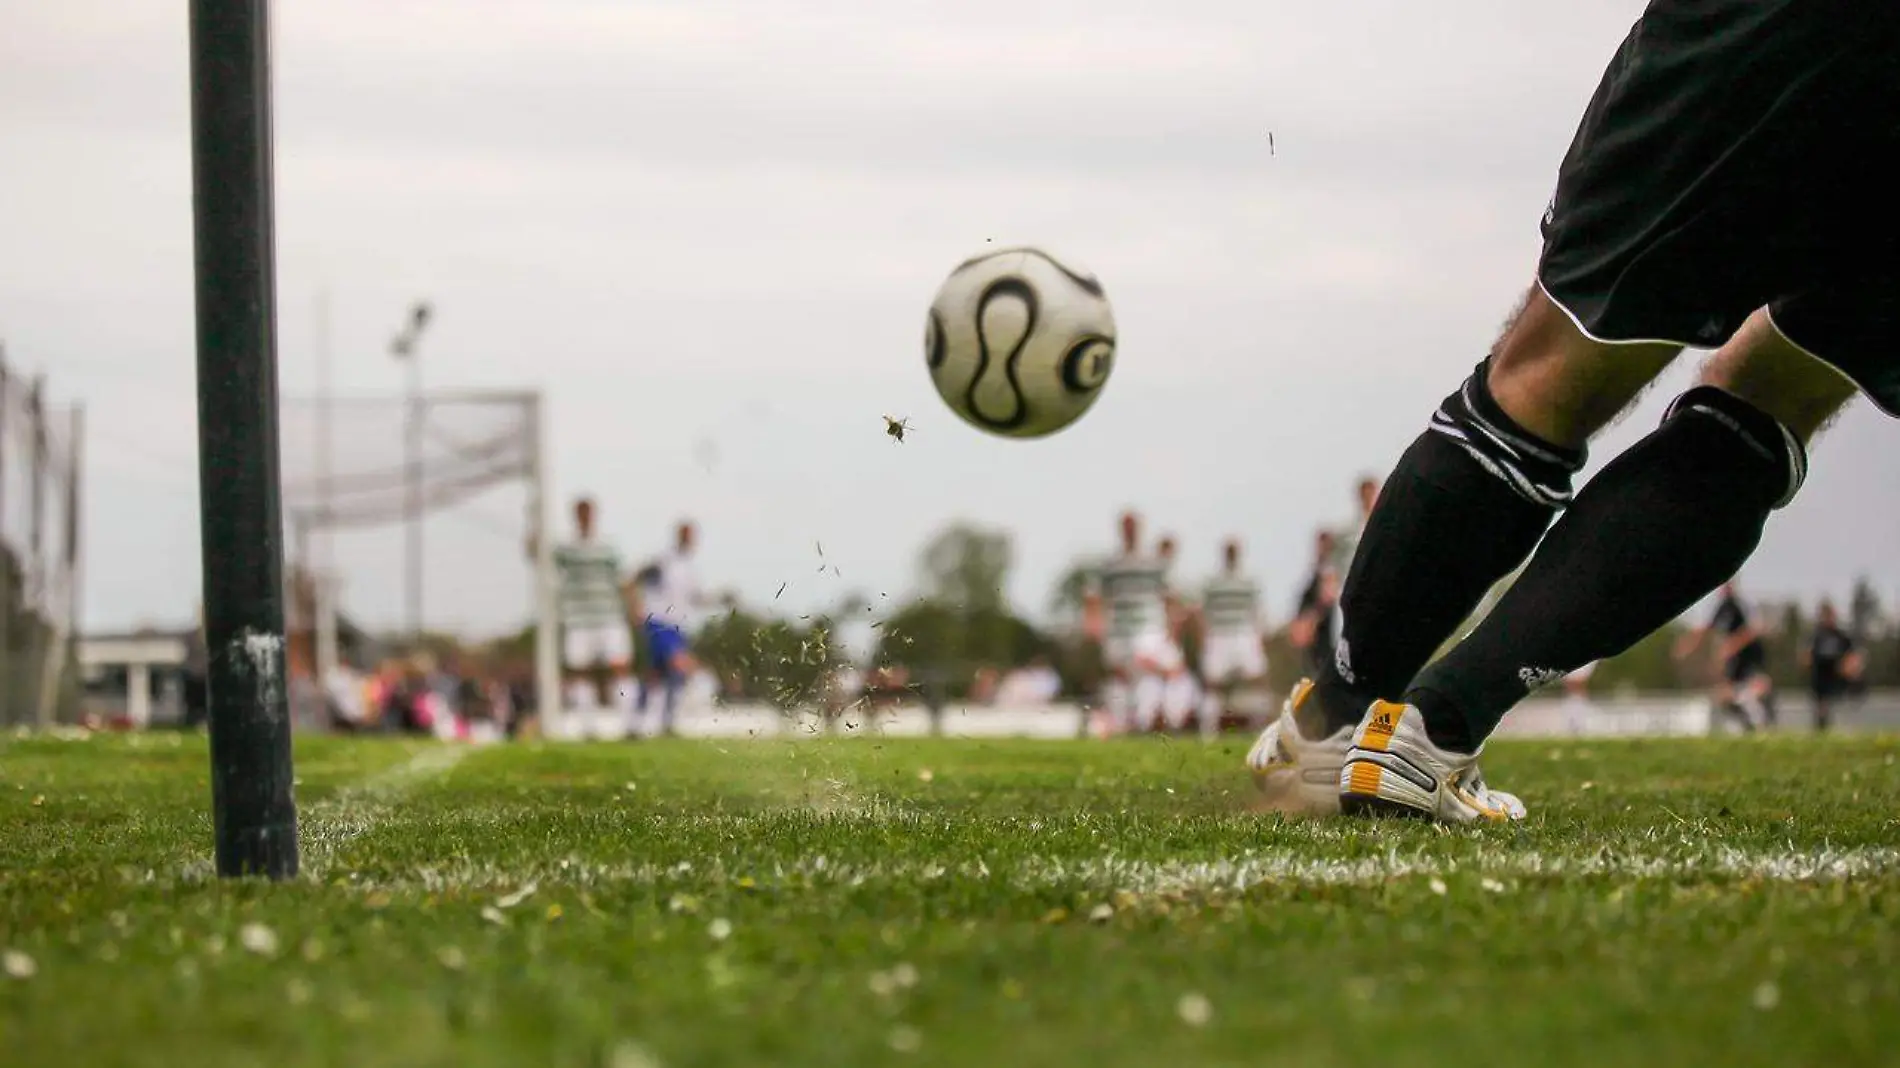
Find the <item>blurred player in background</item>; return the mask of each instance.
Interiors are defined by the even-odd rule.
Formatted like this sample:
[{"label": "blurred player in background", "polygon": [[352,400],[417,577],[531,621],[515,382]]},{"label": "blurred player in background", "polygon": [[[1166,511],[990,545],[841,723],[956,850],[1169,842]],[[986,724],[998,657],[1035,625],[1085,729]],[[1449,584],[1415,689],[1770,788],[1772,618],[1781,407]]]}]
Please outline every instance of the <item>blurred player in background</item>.
[{"label": "blurred player in background", "polygon": [[1288,629],[1290,643],[1303,654],[1309,674],[1317,674],[1321,665],[1330,662],[1333,654],[1338,592],[1342,579],[1335,567],[1338,538],[1332,530],[1323,528],[1315,534],[1314,561]]},{"label": "blurred player in background", "polygon": [[[1619,653],[1688,610],[1747,563],[1771,515],[1794,499],[1806,476],[1809,443],[1859,391],[1900,415],[1900,209],[1889,169],[1866,162],[1900,157],[1900,5],[1882,0],[1651,0],[1611,60],[1558,168],[1535,276],[1508,325],[1476,368],[1445,398],[1385,482],[1341,590],[1342,638],[1332,664],[1288,700],[1297,715],[1264,776],[1291,781],[1336,768],[1338,789],[1328,810],[1412,815],[1447,821],[1522,819],[1522,801],[1486,786],[1479,753],[1505,714],[1530,692],[1584,665]],[[1672,401],[1660,425],[1573,493],[1591,439],[1628,407],[1687,347],[1714,349],[1696,386]],[[1496,582],[1524,568],[1484,619],[1441,657],[1432,659]]]},{"label": "blurred player in background", "polygon": [[1217,729],[1223,712],[1233,707],[1233,696],[1239,689],[1263,686],[1268,672],[1264,646],[1265,627],[1261,615],[1259,585],[1240,569],[1240,541],[1229,538],[1222,547],[1222,568],[1206,585],[1201,599],[1202,643],[1200,652],[1201,676],[1205,689],[1201,713],[1203,734],[1211,734]]},{"label": "blurred player in background", "polygon": [[1832,602],[1824,600],[1819,606],[1815,626],[1809,642],[1801,654],[1802,665],[1809,671],[1815,731],[1824,732],[1831,726],[1835,705],[1850,693],[1861,676],[1862,657],[1852,636],[1840,627],[1837,612]]},{"label": "blurred player in background", "polygon": [[1156,704],[1146,710],[1146,721],[1135,703],[1144,679],[1158,679],[1163,673],[1169,641],[1165,569],[1159,558],[1147,556],[1140,551],[1140,518],[1130,510],[1119,518],[1119,550],[1103,564],[1085,594],[1085,613],[1097,626],[1108,677],[1103,694],[1107,717],[1101,733],[1145,728],[1158,710],[1158,688],[1150,684],[1145,691],[1155,696]]},{"label": "blurred player in background", "polygon": [[1767,646],[1750,607],[1742,600],[1733,581],[1721,585],[1718,603],[1709,623],[1683,636],[1675,650],[1679,660],[1695,653],[1713,631],[1722,634],[1716,649],[1721,666],[1713,697],[1717,710],[1737,723],[1745,733],[1776,723],[1772,680],[1767,669]]},{"label": "blurred player in background", "polygon": [[557,598],[567,709],[583,714],[583,720],[615,702],[611,695],[625,695],[631,690],[632,646],[627,586],[622,582],[620,554],[596,536],[594,502],[583,496],[573,503],[574,540],[556,547],[553,554],[558,579]]},{"label": "blurred player in background", "polygon": [[652,671],[641,682],[636,703],[636,729],[643,733],[655,733],[648,718],[651,691],[657,682],[663,693],[658,734],[669,737],[675,733],[675,719],[681,687],[699,666],[690,649],[689,634],[706,599],[699,583],[693,558],[696,545],[696,529],[690,521],[681,521],[675,531],[675,545],[654,562],[642,587],[644,634],[648,647]]},{"label": "blurred player in background", "polygon": [[1354,485],[1355,515],[1350,525],[1340,531],[1334,542],[1332,564],[1335,571],[1342,576],[1347,572],[1377,502],[1380,490],[1380,481],[1372,475],[1362,475]]},{"label": "blurred player in background", "polygon": [[[1377,502],[1380,490],[1380,481],[1372,475],[1362,475],[1354,485],[1355,516],[1352,521],[1338,532],[1334,540],[1329,570],[1333,578],[1333,609],[1327,616],[1328,632],[1326,636],[1327,664],[1335,656],[1346,641],[1343,630],[1345,617],[1337,608],[1338,597]],[[1351,655],[1348,646],[1346,655]]]},{"label": "blurred player in background", "polygon": [[1163,536],[1156,549],[1164,571],[1164,602],[1167,625],[1167,642],[1160,658],[1159,692],[1156,701],[1159,713],[1156,720],[1149,721],[1148,729],[1179,730],[1186,728],[1196,706],[1197,683],[1186,655],[1189,633],[1194,617],[1194,608],[1183,596],[1174,579],[1174,569],[1178,561],[1178,541],[1172,536]]}]

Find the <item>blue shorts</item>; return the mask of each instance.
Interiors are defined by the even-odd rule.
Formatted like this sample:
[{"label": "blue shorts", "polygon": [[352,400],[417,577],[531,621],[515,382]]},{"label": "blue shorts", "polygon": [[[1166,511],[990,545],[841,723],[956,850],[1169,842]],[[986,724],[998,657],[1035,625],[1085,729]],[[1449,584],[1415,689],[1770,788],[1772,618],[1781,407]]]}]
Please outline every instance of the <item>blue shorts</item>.
[{"label": "blue shorts", "polygon": [[678,626],[649,617],[643,625],[653,665],[657,668],[670,671],[677,656],[688,650],[687,638]]}]

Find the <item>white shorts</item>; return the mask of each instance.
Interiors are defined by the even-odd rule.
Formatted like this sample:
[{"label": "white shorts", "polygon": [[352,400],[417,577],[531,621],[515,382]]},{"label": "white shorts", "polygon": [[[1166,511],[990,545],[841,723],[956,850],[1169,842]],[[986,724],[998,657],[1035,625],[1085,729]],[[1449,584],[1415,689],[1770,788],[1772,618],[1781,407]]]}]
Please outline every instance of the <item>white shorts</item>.
[{"label": "white shorts", "polygon": [[1261,636],[1243,631],[1223,634],[1213,633],[1206,635],[1201,652],[1202,676],[1210,685],[1230,681],[1258,679],[1266,675],[1267,665]]},{"label": "white shorts", "polygon": [[1182,662],[1182,655],[1179,648],[1163,630],[1144,631],[1131,638],[1109,638],[1104,643],[1103,651],[1105,665],[1114,670],[1131,670],[1137,658],[1144,658],[1159,662],[1163,671],[1178,669]]},{"label": "white shorts", "polygon": [[568,625],[564,628],[562,648],[564,667],[574,671],[585,671],[603,667],[632,664],[632,639],[630,627],[623,623],[608,623],[591,626]]}]

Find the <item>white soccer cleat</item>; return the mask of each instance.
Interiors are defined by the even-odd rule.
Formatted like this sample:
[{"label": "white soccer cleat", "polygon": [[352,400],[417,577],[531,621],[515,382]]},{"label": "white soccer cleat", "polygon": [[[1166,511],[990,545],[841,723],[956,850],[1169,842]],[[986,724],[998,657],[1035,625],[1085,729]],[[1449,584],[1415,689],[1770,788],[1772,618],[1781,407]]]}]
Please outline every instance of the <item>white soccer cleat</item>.
[{"label": "white soccer cleat", "polygon": [[1281,811],[1304,815],[1333,815],[1339,813],[1339,786],[1341,771],[1353,735],[1348,726],[1323,739],[1309,739],[1301,734],[1295,713],[1313,693],[1313,681],[1304,678],[1286,699],[1280,716],[1265,728],[1245,759],[1256,784],[1271,806]]},{"label": "white soccer cleat", "polygon": [[1489,789],[1483,781],[1476,754],[1466,755],[1439,749],[1426,735],[1422,716],[1415,706],[1376,700],[1355,733],[1337,781],[1341,810],[1350,814],[1410,816],[1448,822],[1492,821],[1503,822],[1525,818],[1526,808],[1515,795]]}]

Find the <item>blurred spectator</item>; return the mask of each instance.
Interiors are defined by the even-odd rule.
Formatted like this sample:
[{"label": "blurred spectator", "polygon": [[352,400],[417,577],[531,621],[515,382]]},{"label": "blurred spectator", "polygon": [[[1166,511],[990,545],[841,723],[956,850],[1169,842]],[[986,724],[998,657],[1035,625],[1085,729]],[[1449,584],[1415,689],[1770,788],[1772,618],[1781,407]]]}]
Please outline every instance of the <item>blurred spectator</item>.
[{"label": "blurred spectator", "polygon": [[974,672],[968,694],[969,703],[975,705],[994,705],[1001,678],[999,673],[994,667],[982,666]]},{"label": "blurred spectator", "polygon": [[1061,678],[1047,658],[1039,655],[1035,657],[1026,665],[1011,672],[1005,676],[996,694],[995,703],[1007,707],[1036,707],[1053,703],[1060,694],[1062,686]]}]

